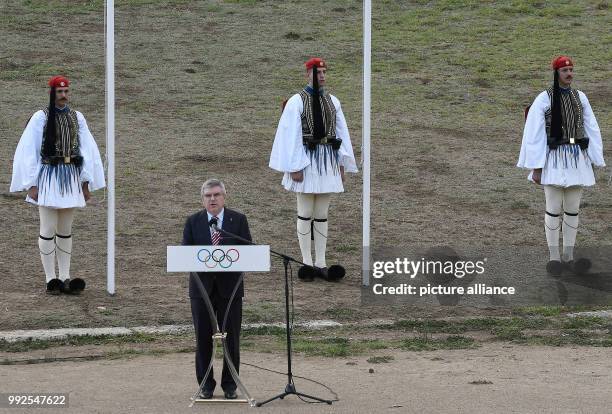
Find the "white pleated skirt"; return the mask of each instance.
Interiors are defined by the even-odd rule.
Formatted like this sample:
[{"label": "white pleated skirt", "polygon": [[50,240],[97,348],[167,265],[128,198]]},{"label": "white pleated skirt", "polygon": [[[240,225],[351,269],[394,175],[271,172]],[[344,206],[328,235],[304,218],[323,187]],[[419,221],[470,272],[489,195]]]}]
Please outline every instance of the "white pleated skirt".
[{"label": "white pleated skirt", "polygon": [[86,204],[81,186],[80,177],[80,170],[72,164],[61,164],[54,166],[42,163],[37,182],[38,192],[38,200],[36,201],[27,196],[26,201],[32,204],[56,209],[71,208],[84,208]]},{"label": "white pleated skirt", "polygon": [[[545,165],[542,170],[541,185],[550,185],[562,187],[581,186],[591,186],[595,185],[595,179],[591,161],[586,151],[581,151],[578,145],[563,145],[554,150],[549,150]],[[530,173],[528,179],[532,181],[532,173]]]},{"label": "white pleated skirt", "polygon": [[339,169],[338,159],[329,146],[320,145],[317,151],[312,154],[311,158],[311,162],[303,171],[304,178],[302,182],[297,182],[291,179],[290,173],[285,173],[282,180],[282,184],[285,189],[292,192],[322,194],[323,193],[339,193],[344,192],[344,189]]}]

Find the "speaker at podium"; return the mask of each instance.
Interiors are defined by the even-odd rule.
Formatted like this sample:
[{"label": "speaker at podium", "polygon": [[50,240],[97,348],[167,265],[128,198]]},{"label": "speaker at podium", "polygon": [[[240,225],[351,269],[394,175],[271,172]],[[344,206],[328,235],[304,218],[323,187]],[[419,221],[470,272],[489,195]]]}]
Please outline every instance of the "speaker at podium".
[{"label": "speaker at podium", "polygon": [[[229,402],[248,403],[254,407],[256,403],[241,380],[236,365],[239,365],[239,336],[242,311],[242,299],[235,296],[242,285],[245,272],[270,272],[270,245],[190,245],[188,246],[167,246],[167,272],[188,272],[190,276],[190,296],[198,346],[198,352],[206,352],[204,356],[196,359],[196,372],[206,372],[199,380],[199,388],[191,398],[191,407],[195,403],[208,403]],[[224,362],[221,386],[224,391],[225,399],[212,398],[216,382],[213,375],[213,361],[218,341],[222,345]],[[227,273],[228,279],[237,276],[231,292],[213,292],[217,287],[204,273],[215,273],[213,278],[224,277],[223,273]],[[236,386],[244,397],[238,400],[235,390]],[[228,331],[236,333],[228,336]],[[199,310],[203,303],[205,309]],[[209,316],[207,321],[203,315]]]}]

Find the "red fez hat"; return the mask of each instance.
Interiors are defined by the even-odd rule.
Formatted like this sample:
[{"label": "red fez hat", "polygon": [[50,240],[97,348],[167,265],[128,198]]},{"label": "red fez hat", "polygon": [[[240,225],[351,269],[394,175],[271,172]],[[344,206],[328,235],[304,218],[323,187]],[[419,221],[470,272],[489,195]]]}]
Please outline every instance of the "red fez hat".
[{"label": "red fez hat", "polygon": [[314,57],[305,62],[306,70],[311,69],[316,66],[318,68],[326,68],[326,64],[324,60],[322,58]]},{"label": "red fez hat", "polygon": [[552,61],[552,66],[553,70],[555,70],[568,66],[573,66],[573,63],[570,57],[561,55],[563,56],[559,56]]},{"label": "red fez hat", "polygon": [[64,87],[68,87],[69,85],[69,81],[66,77],[59,75],[57,76],[53,76],[53,77],[49,79],[48,84],[51,88]]}]

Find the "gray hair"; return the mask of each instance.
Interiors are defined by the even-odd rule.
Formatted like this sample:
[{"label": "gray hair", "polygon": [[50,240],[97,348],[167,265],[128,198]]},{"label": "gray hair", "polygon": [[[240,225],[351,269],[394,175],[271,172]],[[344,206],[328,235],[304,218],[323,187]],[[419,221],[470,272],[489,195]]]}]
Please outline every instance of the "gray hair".
[{"label": "gray hair", "polygon": [[226,196],[226,191],[225,186],[223,182],[217,179],[213,178],[206,180],[203,184],[201,188],[201,197],[203,200],[205,190],[215,187],[219,187],[222,189],[222,193]]}]

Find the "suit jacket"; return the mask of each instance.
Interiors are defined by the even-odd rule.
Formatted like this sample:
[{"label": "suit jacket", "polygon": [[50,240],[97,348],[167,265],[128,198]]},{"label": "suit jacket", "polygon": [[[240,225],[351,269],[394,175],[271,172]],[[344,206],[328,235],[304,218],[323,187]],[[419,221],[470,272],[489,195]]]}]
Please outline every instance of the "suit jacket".
[{"label": "suit jacket", "polygon": [[[207,211],[204,209],[199,212],[189,217],[186,222],[184,228],[182,245],[212,245],[210,230],[208,223]],[[217,287],[217,292],[224,298],[229,298],[235,285],[241,274],[240,272],[198,272],[197,274],[210,297],[214,287]],[[239,212],[226,208],[225,207],[223,220],[222,229],[248,240],[252,240],[246,216]],[[189,289],[189,298],[203,298],[195,281],[190,276]],[[232,237],[222,234],[221,237],[220,245],[238,245],[246,243]],[[244,297],[244,287],[242,282],[237,290],[236,297]]]}]

